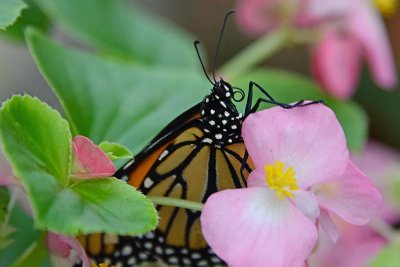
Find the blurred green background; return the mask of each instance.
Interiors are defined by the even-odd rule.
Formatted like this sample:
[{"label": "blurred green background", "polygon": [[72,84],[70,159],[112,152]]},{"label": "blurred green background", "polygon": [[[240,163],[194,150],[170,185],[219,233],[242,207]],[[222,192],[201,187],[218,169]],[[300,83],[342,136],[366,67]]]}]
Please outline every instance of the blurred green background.
[{"label": "blurred green background", "polygon": [[[189,32],[201,41],[208,58],[212,58],[216,45],[222,21],[226,12],[235,8],[235,1],[229,0],[208,0],[198,1],[176,0],[165,1],[147,0],[134,1],[144,8],[169,20]],[[0,79],[1,83],[0,100],[4,101],[13,94],[25,92],[39,97],[55,107],[60,108],[56,98],[40,74],[31,56],[24,43],[15,41],[3,35],[0,39]],[[355,98],[366,110],[370,119],[370,133],[372,137],[400,149],[400,90],[393,92],[386,92],[377,88],[370,78],[367,70],[364,70],[360,85]],[[310,76],[308,67],[309,53],[308,47],[296,47],[286,49],[264,63],[268,67],[278,67],[286,70],[290,70]],[[226,61],[248,45],[252,40],[239,31],[234,17],[230,21],[225,34],[221,51],[218,61],[218,65],[222,65]],[[385,21],[392,44],[397,63],[400,63],[400,14]],[[72,45],[79,45],[58,28],[53,28],[51,33],[57,39]],[[36,19],[40,18],[40,14],[33,14]],[[194,49],[192,57],[196,57]]]}]

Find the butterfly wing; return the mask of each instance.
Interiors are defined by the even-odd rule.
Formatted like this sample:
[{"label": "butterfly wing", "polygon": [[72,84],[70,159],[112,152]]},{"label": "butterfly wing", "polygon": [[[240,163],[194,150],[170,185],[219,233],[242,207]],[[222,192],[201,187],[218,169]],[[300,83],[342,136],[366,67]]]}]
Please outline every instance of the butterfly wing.
[{"label": "butterfly wing", "polygon": [[[245,187],[245,183],[240,173],[245,150],[242,140],[228,145],[218,146],[205,134],[200,113],[200,103],[184,113],[172,122],[139,154],[116,173],[116,177],[121,178],[145,194],[152,196],[161,196],[182,199],[204,203],[211,194],[224,189]],[[213,253],[202,236],[200,224],[200,212],[169,206],[157,206],[160,217],[159,225],[156,230],[139,237],[117,237],[113,250],[109,249],[109,253],[105,253],[107,244],[103,242],[99,254],[87,253],[100,262],[105,259],[112,264],[117,264],[121,262],[122,266],[130,266],[129,263],[160,259],[167,264],[182,266],[214,266],[221,265],[222,261]],[[245,163],[244,175],[246,178],[251,170],[251,163]],[[127,251],[131,252],[129,256],[125,255]],[[91,251],[89,246],[86,251]]]}]

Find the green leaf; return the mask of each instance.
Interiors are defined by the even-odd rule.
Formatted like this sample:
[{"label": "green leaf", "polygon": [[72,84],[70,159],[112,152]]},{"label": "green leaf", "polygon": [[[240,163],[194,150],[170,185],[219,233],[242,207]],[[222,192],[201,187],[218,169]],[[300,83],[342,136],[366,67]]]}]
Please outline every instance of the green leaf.
[{"label": "green leaf", "polygon": [[22,10],[26,8],[26,4],[21,0],[2,0],[0,3],[0,30],[2,30],[6,29],[9,25],[13,24],[20,15]]},{"label": "green leaf", "polygon": [[400,244],[391,244],[393,245],[389,245],[385,248],[374,258],[369,266],[372,267],[396,267],[400,266],[400,252],[399,254],[400,248]]},{"label": "green leaf", "polygon": [[35,60],[43,74],[57,95],[68,116],[74,135],[81,134],[90,138],[96,143],[107,140],[125,145],[135,153],[139,152],[161,129],[181,113],[202,100],[205,94],[209,93],[210,85],[201,73],[162,67],[147,67],[110,61],[109,59],[85,53],[67,49],[51,41],[39,33],[31,30],[27,34],[28,43]]},{"label": "green leaf", "polygon": [[[366,141],[368,128],[368,120],[365,113],[356,103],[349,101],[341,101],[333,99],[326,95],[310,80],[300,75],[285,71],[274,69],[260,69],[244,75],[232,81],[234,85],[243,88],[246,92],[249,85],[249,81],[254,81],[270,93],[277,101],[285,103],[292,103],[301,100],[325,100],[327,106],[333,109],[344,130],[349,148],[354,151],[358,151],[362,149]],[[256,99],[266,97],[254,86],[254,90],[253,105]],[[245,105],[244,101],[239,104],[243,110]],[[262,105],[263,108],[271,105]]]},{"label": "green leaf", "polygon": [[6,36],[11,38],[17,41],[24,41],[24,31],[27,26],[33,26],[43,31],[47,31],[50,26],[50,22],[46,15],[44,14],[36,4],[32,2],[34,0],[26,0],[27,5],[28,3],[28,8],[23,9],[21,14],[13,25],[9,26],[3,34]]},{"label": "green leaf", "polygon": [[344,130],[349,148],[354,152],[360,152],[363,148],[366,141],[368,137],[368,118],[365,112],[359,105],[354,102],[346,101],[348,102],[329,101],[328,105],[333,109]]},{"label": "green leaf", "polygon": [[16,175],[22,182],[26,190],[33,209],[36,227],[42,229],[69,234],[100,232],[135,235],[144,233],[154,228],[157,223],[157,215],[152,203],[132,187],[120,180],[114,178],[80,181],[69,184],[69,170],[71,150],[71,138],[66,121],[61,118],[60,114],[35,98],[28,96],[15,96],[10,100],[4,103],[0,111],[0,137],[4,152],[13,167]]},{"label": "green leaf", "polygon": [[41,178],[42,172],[45,177],[50,178],[54,178],[53,184],[60,183],[66,186],[69,181],[71,150],[71,136],[68,129],[68,123],[61,118],[60,114],[38,99],[27,96],[13,96],[11,100],[4,102],[0,112],[0,138],[2,142],[5,153],[11,164],[18,173],[17,177],[22,178],[32,176],[29,180],[33,183],[45,178]]},{"label": "green leaf", "polygon": [[33,228],[33,219],[26,214],[16,205],[11,213],[10,226],[17,230],[11,234],[9,238],[12,242],[9,246],[0,250],[0,266],[9,266],[20,257],[21,254],[40,236],[40,232],[36,229]]},{"label": "green leaf", "polygon": [[48,253],[47,247],[45,241],[45,235],[43,232],[42,235],[25,250],[20,257],[10,266],[13,267],[24,267],[28,266],[33,267],[40,267],[43,262],[44,262]]},{"label": "green leaf", "polygon": [[107,141],[105,141],[101,143],[100,142],[99,146],[107,155],[111,160],[122,159],[129,159],[133,157],[132,152],[126,147],[122,145],[116,143],[112,143]]},{"label": "green leaf", "polygon": [[6,214],[7,214],[7,208],[9,200],[9,198],[8,191],[6,187],[0,187],[0,225],[2,221],[3,222],[4,219]]},{"label": "green leaf", "polygon": [[128,6],[121,1],[97,0],[87,0],[83,1],[79,0],[35,0],[55,22],[59,24],[74,36],[102,51],[118,57],[123,60],[132,60],[136,62],[141,62],[150,65],[162,65],[168,67],[190,68],[196,70],[200,69],[193,47],[193,39],[186,34],[169,23],[149,14],[135,6]]}]

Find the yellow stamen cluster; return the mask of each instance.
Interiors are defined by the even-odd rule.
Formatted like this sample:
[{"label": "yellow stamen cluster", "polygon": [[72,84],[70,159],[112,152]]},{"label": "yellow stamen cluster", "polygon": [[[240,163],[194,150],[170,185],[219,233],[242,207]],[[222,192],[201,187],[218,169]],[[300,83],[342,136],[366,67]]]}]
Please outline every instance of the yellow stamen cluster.
[{"label": "yellow stamen cluster", "polygon": [[293,197],[294,195],[292,191],[298,190],[297,181],[295,177],[295,172],[293,167],[289,167],[285,172],[285,164],[281,162],[277,161],[272,165],[268,164],[264,166],[266,177],[265,179],[266,183],[271,189],[276,191],[276,193],[280,200],[284,200],[285,197]]},{"label": "yellow stamen cluster", "polygon": [[398,1],[400,0],[374,0],[374,3],[377,8],[385,17],[389,17],[393,16],[397,13],[398,5]]}]

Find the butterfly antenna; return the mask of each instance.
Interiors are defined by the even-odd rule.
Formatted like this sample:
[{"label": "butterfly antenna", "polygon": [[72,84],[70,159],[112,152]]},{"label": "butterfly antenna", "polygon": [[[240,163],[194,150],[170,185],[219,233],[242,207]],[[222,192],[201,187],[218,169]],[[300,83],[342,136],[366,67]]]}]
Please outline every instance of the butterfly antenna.
[{"label": "butterfly antenna", "polygon": [[215,85],[211,80],[206,70],[203,62],[199,51],[198,46],[200,43],[197,39],[194,43],[195,49],[196,51],[200,62],[205,75],[212,85]]},{"label": "butterfly antenna", "polygon": [[221,42],[225,28],[227,21],[230,15],[234,13],[235,11],[233,10],[229,12],[228,12],[225,16],[223,24],[219,37],[216,51],[214,56],[213,65],[213,78],[215,83],[216,83],[215,72],[216,66],[216,62],[219,52],[221,44]]}]

